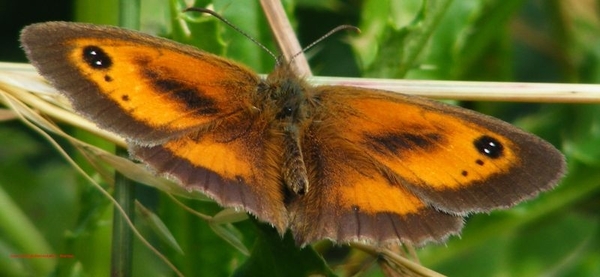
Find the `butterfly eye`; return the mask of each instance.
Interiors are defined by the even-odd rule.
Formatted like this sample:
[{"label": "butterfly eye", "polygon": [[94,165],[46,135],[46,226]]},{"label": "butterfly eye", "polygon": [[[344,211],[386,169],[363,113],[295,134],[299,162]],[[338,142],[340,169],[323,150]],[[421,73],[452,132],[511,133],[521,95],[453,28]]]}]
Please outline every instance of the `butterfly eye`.
[{"label": "butterfly eye", "polygon": [[289,106],[285,106],[285,107],[281,109],[279,113],[277,114],[277,118],[279,119],[288,118],[286,117],[291,117],[293,114],[294,110],[293,108]]},{"label": "butterfly eye", "polygon": [[503,145],[496,139],[489,136],[484,135],[474,141],[474,145],[480,153],[493,159],[499,158],[503,153]]},{"label": "butterfly eye", "polygon": [[98,69],[106,69],[112,66],[112,61],[110,57],[100,48],[96,46],[86,46],[83,50],[83,58],[86,63],[93,68]]}]

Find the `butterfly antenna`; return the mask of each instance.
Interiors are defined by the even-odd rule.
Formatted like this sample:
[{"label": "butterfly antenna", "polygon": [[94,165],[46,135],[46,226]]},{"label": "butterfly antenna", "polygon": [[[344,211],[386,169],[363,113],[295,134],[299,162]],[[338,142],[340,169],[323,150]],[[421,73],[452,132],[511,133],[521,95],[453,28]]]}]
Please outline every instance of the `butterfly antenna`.
[{"label": "butterfly antenna", "polygon": [[277,61],[279,62],[279,58],[271,51],[257,40],[242,30],[226,19],[217,13],[209,9],[195,7],[192,7],[184,9],[184,12],[192,11],[209,14],[215,17],[235,30],[250,40],[263,49],[269,54]]},{"label": "butterfly antenna", "polygon": [[302,50],[294,55],[291,60],[292,60],[301,54],[304,53],[311,48],[322,41],[323,40],[336,33],[343,30],[347,30],[350,29],[360,33],[360,29],[357,27],[350,25],[341,25],[333,29],[318,39],[302,49]]}]

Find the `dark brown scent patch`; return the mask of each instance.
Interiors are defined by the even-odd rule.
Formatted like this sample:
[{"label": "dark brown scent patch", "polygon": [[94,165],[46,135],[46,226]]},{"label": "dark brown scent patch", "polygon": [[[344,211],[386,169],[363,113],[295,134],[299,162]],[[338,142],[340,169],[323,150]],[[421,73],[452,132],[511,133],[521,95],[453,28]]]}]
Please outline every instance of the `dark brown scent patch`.
[{"label": "dark brown scent patch", "polygon": [[151,81],[152,87],[157,91],[165,94],[172,99],[185,105],[188,110],[202,115],[211,114],[215,114],[219,112],[217,105],[213,99],[206,96],[204,92],[198,88],[189,85],[180,81],[162,77],[160,73],[147,69],[143,71],[144,77]]}]

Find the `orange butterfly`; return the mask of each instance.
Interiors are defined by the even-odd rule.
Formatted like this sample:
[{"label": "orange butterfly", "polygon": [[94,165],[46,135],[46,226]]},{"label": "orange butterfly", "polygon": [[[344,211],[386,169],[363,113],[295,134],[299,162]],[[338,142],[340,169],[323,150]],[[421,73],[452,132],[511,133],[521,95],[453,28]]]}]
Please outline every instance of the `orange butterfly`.
[{"label": "orange butterfly", "polygon": [[132,156],[144,162],[157,172],[175,179],[187,188],[200,190],[224,206],[243,208],[263,221],[269,222],[282,234],[289,228],[300,245],[323,239],[344,242],[358,240],[381,244],[391,242],[408,242],[414,244],[443,240],[450,235],[459,233],[463,225],[463,217],[470,213],[508,207],[553,187],[565,171],[564,157],[549,143],[499,120],[464,109],[417,97],[378,90],[344,86],[311,86],[295,74],[286,63],[280,63],[265,80],[244,66],[197,49],[152,36],[119,28],[76,23],[50,22],[28,26],[22,31],[21,40],[29,59],[44,77],[71,100],[74,109],[102,127],[127,138]]}]

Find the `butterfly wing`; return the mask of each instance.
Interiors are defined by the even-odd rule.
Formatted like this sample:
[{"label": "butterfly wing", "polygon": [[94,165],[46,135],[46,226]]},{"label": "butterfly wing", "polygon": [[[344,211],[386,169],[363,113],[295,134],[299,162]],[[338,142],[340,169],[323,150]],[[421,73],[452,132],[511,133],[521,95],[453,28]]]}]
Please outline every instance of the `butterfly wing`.
[{"label": "butterfly wing", "polygon": [[463,109],[416,97],[352,87],[323,86],[316,88],[315,118],[305,129],[303,147],[309,170],[311,189],[303,198],[293,199],[288,206],[292,214],[291,228],[300,244],[323,238],[330,238],[337,241],[368,240],[379,242],[400,240],[417,244],[431,240],[438,241],[451,234],[458,233],[462,226],[462,217],[472,212],[481,212],[509,206],[553,187],[565,169],[564,158],[553,146],[502,121]]},{"label": "butterfly wing", "polygon": [[[31,25],[23,30],[21,40],[27,55],[39,72],[71,100],[74,109],[104,128],[124,136],[129,141],[131,154],[148,164],[158,172],[177,179],[187,188],[200,189],[223,205],[244,208],[283,231],[287,225],[287,214],[283,204],[283,193],[278,177],[279,156],[272,154],[281,152],[277,138],[266,138],[268,124],[255,109],[257,85],[261,81],[256,74],[242,66],[193,48],[148,35],[118,28],[76,23],[50,22]],[[266,147],[270,142],[274,146]]]}]

